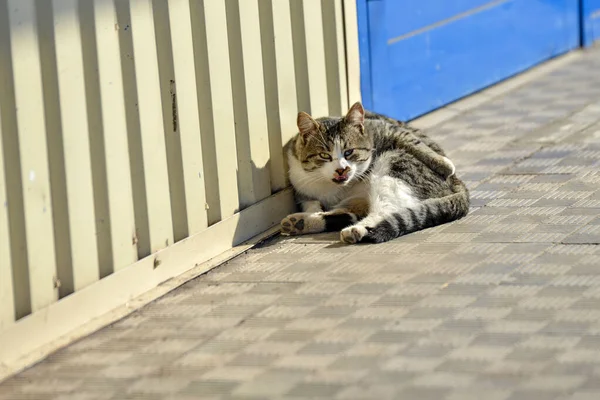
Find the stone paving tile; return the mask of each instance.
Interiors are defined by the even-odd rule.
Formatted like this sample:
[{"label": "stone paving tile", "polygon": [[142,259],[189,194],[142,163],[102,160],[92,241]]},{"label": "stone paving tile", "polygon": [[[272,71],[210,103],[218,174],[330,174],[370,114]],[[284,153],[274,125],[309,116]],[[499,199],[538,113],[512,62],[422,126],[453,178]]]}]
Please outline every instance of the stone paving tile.
[{"label": "stone paving tile", "polygon": [[462,220],[375,246],[340,246],[335,233],[272,240],[190,282],[130,316],[54,354],[41,363],[0,384],[0,399],[376,399],[493,400],[542,399],[579,400],[600,399],[600,124],[600,49],[595,49],[553,71],[495,97],[489,96],[452,109],[456,115],[431,128],[429,133],[445,147],[472,191],[472,212]]}]

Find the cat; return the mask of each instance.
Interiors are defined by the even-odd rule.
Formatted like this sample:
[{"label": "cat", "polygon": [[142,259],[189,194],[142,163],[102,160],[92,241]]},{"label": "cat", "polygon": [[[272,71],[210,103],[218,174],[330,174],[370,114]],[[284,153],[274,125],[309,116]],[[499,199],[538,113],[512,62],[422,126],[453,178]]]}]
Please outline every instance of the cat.
[{"label": "cat", "polygon": [[470,201],[467,187],[455,174],[455,167],[438,144],[417,129],[381,114],[365,111],[361,103],[357,101],[344,117],[325,117],[314,119],[307,113],[300,112],[297,119],[298,133],[286,146],[289,168],[289,177],[302,212],[289,215],[281,221],[281,234],[288,235],[340,231],[340,241],[349,244],[363,242],[378,243],[388,241],[408,233],[460,219],[468,213]]}]

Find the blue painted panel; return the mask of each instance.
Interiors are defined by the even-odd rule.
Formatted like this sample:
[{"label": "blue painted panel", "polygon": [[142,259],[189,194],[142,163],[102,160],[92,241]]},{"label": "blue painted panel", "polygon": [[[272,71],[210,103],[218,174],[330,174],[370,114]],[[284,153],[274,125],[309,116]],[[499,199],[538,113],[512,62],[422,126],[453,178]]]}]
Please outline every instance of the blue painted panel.
[{"label": "blue painted panel", "polygon": [[[402,119],[411,119],[465,96],[578,46],[579,42],[579,0],[523,0],[487,1],[488,7],[482,7],[479,1],[475,9],[463,11],[455,18],[446,16],[445,20],[431,23],[431,18],[415,33],[406,35],[398,40],[398,21],[391,10],[398,11],[399,4],[414,1],[381,0],[367,2],[368,23],[370,94],[367,87],[363,86],[363,95],[368,95],[371,109]],[[445,0],[429,1],[430,8],[451,2]]]},{"label": "blue painted panel", "polygon": [[582,32],[583,36],[582,41],[584,46],[589,46],[595,41],[600,39],[600,0],[582,0],[582,24],[583,22]]},{"label": "blue painted panel", "polygon": [[389,38],[397,37],[417,30],[432,24],[440,22],[481,7],[493,2],[490,0],[445,0],[441,1],[437,0],[405,0],[395,1],[386,1],[386,24]]}]

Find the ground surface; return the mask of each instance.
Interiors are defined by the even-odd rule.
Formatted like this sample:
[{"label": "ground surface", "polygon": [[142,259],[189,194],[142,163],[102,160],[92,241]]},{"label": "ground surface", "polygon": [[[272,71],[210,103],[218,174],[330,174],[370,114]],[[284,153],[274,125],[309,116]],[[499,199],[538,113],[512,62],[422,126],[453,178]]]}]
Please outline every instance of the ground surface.
[{"label": "ground surface", "polygon": [[493,89],[444,111],[458,115],[432,128],[430,134],[445,147],[472,191],[473,207],[470,216],[458,222],[418,233],[379,246],[338,246],[336,234],[274,240],[189,283],[125,319],[49,357],[45,361],[0,385],[1,399],[351,399],[487,400],[600,399],[600,148],[600,51],[596,48],[501,95]]}]

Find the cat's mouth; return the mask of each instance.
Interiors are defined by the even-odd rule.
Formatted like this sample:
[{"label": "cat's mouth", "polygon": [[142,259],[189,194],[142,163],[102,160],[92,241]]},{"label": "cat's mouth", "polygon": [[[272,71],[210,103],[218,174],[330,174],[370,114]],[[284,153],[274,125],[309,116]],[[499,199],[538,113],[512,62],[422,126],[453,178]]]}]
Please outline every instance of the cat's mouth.
[{"label": "cat's mouth", "polygon": [[331,180],[335,183],[340,184],[346,183],[348,180],[349,179],[347,175],[337,175]]}]

